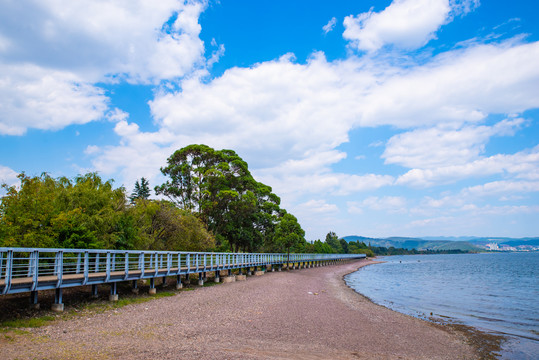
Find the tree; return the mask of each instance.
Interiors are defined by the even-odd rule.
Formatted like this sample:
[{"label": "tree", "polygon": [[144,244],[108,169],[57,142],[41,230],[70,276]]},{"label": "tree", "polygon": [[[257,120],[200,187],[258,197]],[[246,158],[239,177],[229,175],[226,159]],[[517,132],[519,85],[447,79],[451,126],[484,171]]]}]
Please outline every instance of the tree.
[{"label": "tree", "polygon": [[43,247],[80,248],[116,248],[119,241],[127,247],[130,240],[125,238],[127,228],[119,223],[128,220],[123,218],[126,207],[125,188],[112,188],[112,180],[104,182],[95,172],[77,176],[74,180],[63,178],[54,179],[45,173],[38,177],[28,177],[24,173],[19,175],[21,183],[19,188],[3,186],[7,191],[0,204],[0,246]]},{"label": "tree", "polygon": [[145,200],[149,198],[151,194],[151,191],[149,187],[149,181],[143,177],[142,177],[140,181],[136,181],[134,190],[131,195],[130,198],[131,203],[134,203],[136,199],[145,199]]},{"label": "tree", "polygon": [[208,229],[214,233],[219,242],[228,241],[234,251],[242,249],[252,251],[260,248],[266,239],[270,238],[273,228],[278,216],[280,199],[272,193],[270,187],[256,181],[252,176],[248,169],[247,163],[232,150],[217,150],[205,145],[191,145],[176,151],[167,161],[168,166],[161,168],[161,172],[169,178],[164,184],[155,187],[156,193],[165,195],[175,204],[184,210],[194,212],[207,225]]},{"label": "tree", "polygon": [[275,235],[275,239],[276,243],[281,249],[281,251],[285,249],[288,255],[288,262],[290,257],[290,249],[301,244],[305,243],[305,238],[304,240],[305,233],[298,222],[296,217],[291,214],[286,213],[282,216],[276,227]]},{"label": "tree", "polygon": [[331,231],[326,235],[325,241],[333,250],[336,253],[340,254],[344,253],[344,249],[343,249],[338,237],[335,232]]},{"label": "tree", "polygon": [[215,248],[215,239],[207,230],[204,224],[191,213],[177,208],[174,204],[163,200],[142,200],[136,202],[135,206],[131,207],[128,211],[134,222],[137,233],[134,244],[134,248],[141,250],[193,251],[207,251]]}]

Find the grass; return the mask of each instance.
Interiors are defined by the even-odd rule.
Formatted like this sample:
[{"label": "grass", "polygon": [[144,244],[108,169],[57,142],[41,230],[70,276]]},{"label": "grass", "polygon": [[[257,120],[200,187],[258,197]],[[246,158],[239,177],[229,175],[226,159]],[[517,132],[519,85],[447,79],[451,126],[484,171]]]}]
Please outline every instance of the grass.
[{"label": "grass", "polygon": [[0,331],[5,331],[5,329],[20,328],[35,328],[43,326],[57,319],[57,317],[49,315],[42,315],[44,316],[37,317],[17,319],[5,321],[0,324]]}]

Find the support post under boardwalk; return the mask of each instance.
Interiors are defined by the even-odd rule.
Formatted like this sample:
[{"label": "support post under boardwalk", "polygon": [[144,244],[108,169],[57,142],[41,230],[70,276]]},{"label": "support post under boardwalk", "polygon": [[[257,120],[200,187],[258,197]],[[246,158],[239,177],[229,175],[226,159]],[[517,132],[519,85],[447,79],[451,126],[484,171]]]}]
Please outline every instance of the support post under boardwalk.
[{"label": "support post under boardwalk", "polygon": [[201,273],[199,273],[199,277],[198,284],[199,286],[203,286],[204,285],[203,274]]},{"label": "support post under boardwalk", "polygon": [[117,283],[115,282],[114,282],[110,284],[110,288],[109,301],[118,301],[117,287]]},{"label": "support post under boardwalk", "polygon": [[97,284],[93,284],[92,286],[91,295],[92,298],[98,298],[98,289]]},{"label": "support post under boardwalk", "polygon": [[38,302],[38,291],[31,291],[30,296],[30,308],[33,309],[37,310],[40,309],[40,305]]},{"label": "support post under boardwalk", "polygon": [[183,288],[183,285],[181,279],[181,275],[177,275],[176,284],[176,289],[178,289],[178,290]]},{"label": "support post under boardwalk", "polygon": [[150,285],[149,294],[152,295],[156,294],[155,282],[155,278],[150,278]]},{"label": "support post under boardwalk", "polygon": [[52,311],[59,312],[63,312],[64,310],[64,304],[61,302],[63,301],[62,297],[63,293],[62,292],[62,288],[56,288],[55,291],[55,297],[54,304],[52,304],[52,308],[51,306]]},{"label": "support post under boardwalk", "polygon": [[220,281],[220,272],[221,271],[217,270],[216,269],[215,274],[214,282],[219,283]]},{"label": "support post under boardwalk", "polygon": [[137,280],[132,280],[132,287],[131,292],[135,294],[138,294],[139,293],[138,284]]}]

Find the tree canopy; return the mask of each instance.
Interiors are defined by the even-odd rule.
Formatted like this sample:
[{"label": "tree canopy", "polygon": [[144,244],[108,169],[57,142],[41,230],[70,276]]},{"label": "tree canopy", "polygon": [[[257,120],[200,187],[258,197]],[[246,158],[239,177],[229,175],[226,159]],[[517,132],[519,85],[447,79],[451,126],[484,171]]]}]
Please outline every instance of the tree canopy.
[{"label": "tree canopy", "polygon": [[177,151],[168,158],[166,167],[161,168],[161,172],[169,178],[165,183],[155,188],[156,193],[165,195],[179,207],[185,210],[194,212],[207,226],[215,235],[219,244],[228,242],[233,250],[254,251],[261,248],[265,242],[269,241],[281,213],[279,197],[272,193],[271,187],[256,181],[250,173],[246,162],[232,150],[217,150],[205,145],[190,145]]},{"label": "tree canopy", "polygon": [[136,199],[149,199],[151,192],[149,185],[149,181],[143,177],[142,177],[139,184],[138,179],[135,184],[135,187],[130,197],[131,202],[134,203]]},{"label": "tree canopy", "polygon": [[104,181],[95,173],[80,175],[72,180],[64,177],[56,179],[45,173],[40,176],[30,177],[23,174],[19,174],[20,186],[2,186],[7,191],[0,203],[0,246],[9,247],[43,247],[78,248],[186,250],[208,250],[214,248],[214,238],[197,218],[175,207],[170,202],[140,199],[129,205],[123,187],[114,188],[112,180]]}]

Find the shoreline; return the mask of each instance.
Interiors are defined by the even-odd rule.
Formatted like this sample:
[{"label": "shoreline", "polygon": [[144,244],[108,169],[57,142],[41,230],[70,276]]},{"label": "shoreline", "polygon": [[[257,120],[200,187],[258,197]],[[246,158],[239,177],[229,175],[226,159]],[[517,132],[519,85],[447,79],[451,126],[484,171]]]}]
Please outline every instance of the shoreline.
[{"label": "shoreline", "polygon": [[508,339],[504,336],[492,334],[471,326],[460,323],[452,322],[445,322],[441,319],[431,317],[427,319],[414,317],[414,316],[399,312],[376,303],[371,299],[365,295],[357,291],[347,284],[345,277],[350,274],[355,272],[365,266],[383,263],[386,261],[373,259],[369,264],[363,265],[354,270],[342,275],[342,280],[345,285],[356,294],[362,297],[373,304],[384,308],[384,309],[417,319],[441,328],[445,330],[455,331],[465,336],[478,353],[481,359],[497,359],[504,350],[502,347],[502,343]]},{"label": "shoreline", "polygon": [[269,273],[263,276],[251,277],[246,281],[199,288],[195,286],[195,291],[183,291],[174,296],[139,304],[132,304],[115,310],[86,314],[67,320],[59,320],[41,328],[31,329],[25,334],[15,334],[8,341],[0,340],[4,358],[36,358],[56,359],[93,357],[97,358],[144,359],[151,357],[166,359],[213,359],[217,358],[238,359],[398,359],[472,359],[485,358],[465,333],[399,313],[376,304],[352,289],[345,282],[343,276],[371,263],[368,259],[324,267]]}]

